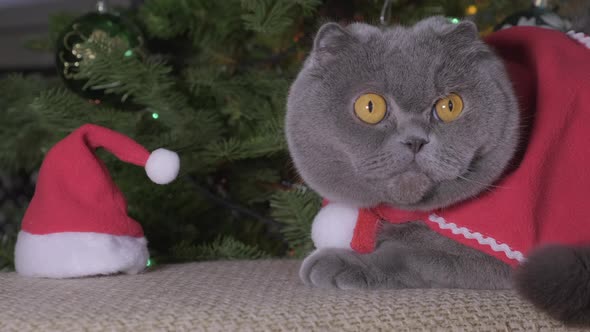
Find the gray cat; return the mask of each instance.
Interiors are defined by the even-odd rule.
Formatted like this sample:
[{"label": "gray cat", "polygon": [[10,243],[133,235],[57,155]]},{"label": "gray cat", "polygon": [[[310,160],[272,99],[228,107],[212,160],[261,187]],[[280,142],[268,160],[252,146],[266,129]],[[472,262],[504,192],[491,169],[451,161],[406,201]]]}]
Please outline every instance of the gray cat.
[{"label": "gray cat", "polygon": [[[443,208],[493,189],[493,185],[511,165],[522,137],[517,100],[502,61],[480,38],[474,23],[449,24],[443,17],[425,19],[411,27],[382,28],[356,23],[344,28],[334,23],[324,24],[317,34],[312,51],[290,90],[286,124],[286,133],[292,158],[299,173],[309,186],[325,198],[354,206],[373,206],[383,202],[407,210],[429,210]],[[507,263],[433,232],[422,220],[400,224],[382,223],[374,253],[364,254],[341,248],[318,249],[303,262],[299,275],[305,284],[325,288],[355,289],[402,288],[429,288],[507,289],[515,286],[526,298],[558,319],[575,323],[590,323],[590,248],[546,247],[533,251],[515,273]],[[453,93],[460,94],[467,113],[462,115],[461,126],[445,125],[433,107],[437,100]],[[365,118],[353,111],[357,96],[377,91],[389,106],[386,114],[372,111],[380,106],[374,99],[365,107],[371,111]]]}]

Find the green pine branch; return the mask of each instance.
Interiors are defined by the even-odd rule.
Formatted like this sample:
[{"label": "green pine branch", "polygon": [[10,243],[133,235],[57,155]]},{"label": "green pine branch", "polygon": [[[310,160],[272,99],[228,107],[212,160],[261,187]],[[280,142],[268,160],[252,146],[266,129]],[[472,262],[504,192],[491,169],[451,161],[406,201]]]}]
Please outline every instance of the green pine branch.
[{"label": "green pine branch", "polygon": [[310,252],[313,248],[313,243],[311,240],[311,226],[314,218],[321,206],[321,199],[317,194],[309,190],[298,189],[298,190],[278,192],[274,195],[270,202],[272,210],[270,215],[284,226],[281,231],[293,252],[295,257],[302,257]]},{"label": "green pine branch", "polygon": [[293,22],[297,17],[310,15],[322,2],[318,0],[299,0],[295,1],[289,0],[242,0],[242,7],[247,12],[241,15],[246,28],[258,33],[270,35],[279,34],[283,33]]},{"label": "green pine branch", "polygon": [[0,272],[11,271],[14,269],[14,260],[15,236],[10,236],[5,234],[0,237]]},{"label": "green pine branch", "polygon": [[270,133],[254,137],[244,140],[239,140],[234,137],[215,142],[206,147],[203,153],[203,158],[212,162],[232,162],[247,159],[266,157],[271,157],[286,150],[286,143],[283,136],[271,131]]},{"label": "green pine branch", "polygon": [[150,37],[164,39],[170,39],[187,35],[194,45],[204,50],[223,49],[223,46],[234,45],[237,40],[243,39],[245,32],[242,28],[240,19],[241,9],[238,0],[213,1],[175,0],[147,0],[140,9],[138,19]]},{"label": "green pine branch", "polygon": [[2,227],[5,233],[0,233],[0,272],[5,271],[12,271],[14,267],[14,251],[17,235],[20,228],[20,220],[22,220],[26,207],[18,207],[11,202],[3,204],[2,216],[3,214],[4,219]]},{"label": "green pine branch", "polygon": [[22,106],[27,104],[32,96],[34,96],[47,87],[49,82],[38,77],[30,76],[26,77],[20,74],[10,74],[0,79],[0,88],[2,92],[2,98],[0,98],[0,108],[5,108],[13,106]]},{"label": "green pine branch", "polygon": [[260,1],[242,1],[247,4],[246,7],[249,11],[242,15],[246,28],[253,31],[264,34],[279,34],[292,24],[293,19],[289,14],[296,3],[288,1],[262,0]]},{"label": "green pine branch", "polygon": [[189,108],[188,102],[185,96],[178,91],[177,83],[171,74],[172,68],[157,57],[142,57],[138,50],[129,49],[127,45],[109,37],[87,40],[82,47],[94,55],[94,59],[87,59],[79,64],[79,72],[73,75],[75,80],[85,80],[84,89],[97,90],[104,90],[106,94],[113,94],[121,97],[121,102],[125,102],[129,98],[135,103],[143,106],[161,115],[161,121],[172,127],[177,123],[182,123],[182,112]]},{"label": "green pine branch", "polygon": [[219,259],[232,260],[259,259],[271,257],[269,255],[255,246],[247,245],[229,236],[220,236],[211,243],[200,245],[192,245],[186,242],[181,242],[172,249],[173,257],[181,261],[221,260]]}]

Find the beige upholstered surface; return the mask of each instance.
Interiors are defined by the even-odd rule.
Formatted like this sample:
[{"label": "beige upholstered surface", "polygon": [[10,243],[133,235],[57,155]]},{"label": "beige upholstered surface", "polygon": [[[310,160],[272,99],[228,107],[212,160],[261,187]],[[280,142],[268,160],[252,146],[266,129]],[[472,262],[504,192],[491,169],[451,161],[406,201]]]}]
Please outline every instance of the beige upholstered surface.
[{"label": "beige upholstered surface", "polygon": [[299,261],[250,261],[246,262],[213,262],[163,266],[151,272],[135,276],[116,276],[69,280],[28,279],[12,273],[0,273],[0,331],[22,331],[127,330],[144,331],[148,330],[273,331],[317,330],[358,331],[384,330],[391,331],[442,330],[508,331],[561,330],[562,326],[535,311],[509,291],[414,290],[368,291],[328,291],[307,288],[300,283],[297,276]]}]

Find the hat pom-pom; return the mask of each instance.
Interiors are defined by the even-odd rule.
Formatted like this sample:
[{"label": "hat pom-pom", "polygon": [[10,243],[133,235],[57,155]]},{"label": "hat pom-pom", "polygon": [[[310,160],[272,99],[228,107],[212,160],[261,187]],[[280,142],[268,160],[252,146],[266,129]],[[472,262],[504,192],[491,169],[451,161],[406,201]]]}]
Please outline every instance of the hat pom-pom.
[{"label": "hat pom-pom", "polygon": [[180,164],[180,160],[178,154],[172,151],[161,148],[153,151],[146,162],[145,169],[148,176],[154,183],[161,184],[167,184],[173,181],[178,175]]}]

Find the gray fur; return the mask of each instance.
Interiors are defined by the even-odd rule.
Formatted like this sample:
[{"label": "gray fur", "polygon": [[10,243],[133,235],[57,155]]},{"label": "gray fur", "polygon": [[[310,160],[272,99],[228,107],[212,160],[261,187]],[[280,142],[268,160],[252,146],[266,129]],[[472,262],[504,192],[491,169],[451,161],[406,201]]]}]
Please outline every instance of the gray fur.
[{"label": "gray fur", "polygon": [[[345,28],[333,23],[326,24],[318,31],[313,50],[290,90],[286,126],[288,144],[296,167],[306,183],[325,198],[358,206],[371,206],[383,202],[405,209],[422,210],[441,208],[474,196],[487,189],[501,176],[515,152],[519,137],[519,118],[516,100],[502,62],[479,38],[473,23],[449,24],[444,18],[436,17],[425,20],[412,27],[397,27],[382,29],[363,24],[353,24]],[[385,225],[376,252],[364,255],[337,249],[323,249],[309,256],[302,265],[301,278],[308,284],[321,287],[353,288],[414,287],[457,287],[493,289],[510,287],[510,268],[502,262],[436,234],[420,223],[411,223],[404,225]],[[353,103],[358,96],[368,92],[377,93],[384,97],[388,106],[387,118],[375,125],[368,125],[357,119],[353,112]],[[466,105],[461,117],[452,123],[441,123],[432,116],[432,108],[436,101],[450,93],[458,93]],[[408,140],[420,140],[427,142],[419,151],[407,144]]]},{"label": "gray fur", "polygon": [[511,268],[502,262],[485,254],[462,245],[432,231],[421,221],[403,224],[384,224],[378,243],[377,249],[371,254],[361,254],[345,249],[322,249],[309,256],[302,265],[300,275],[305,284],[325,288],[354,289],[403,288],[453,288],[476,289],[505,289],[511,286]]},{"label": "gray fur", "polygon": [[[286,123],[286,135],[294,164],[306,183],[325,198],[359,207],[372,206],[383,202],[406,210],[426,210],[442,208],[475,196],[493,187],[493,183],[511,166],[519,139],[519,114],[514,94],[501,60],[480,40],[473,23],[449,24],[442,18],[429,18],[411,27],[378,28],[363,24],[353,24],[345,28],[332,23],[323,26],[318,33],[311,53],[290,90]],[[436,234],[420,221],[400,225],[382,224],[376,250],[369,254],[359,254],[345,249],[321,249],[311,254],[302,265],[299,275],[306,284],[319,287],[348,289],[429,287],[489,289],[510,288],[512,270],[503,262]],[[590,325],[590,247],[552,246],[535,250],[516,271],[515,285],[521,295],[554,317],[569,323]],[[353,103],[358,96],[370,92],[384,97],[388,106],[387,116],[377,125],[366,125],[354,116]],[[435,102],[452,92],[462,96],[465,106],[463,113],[456,121],[445,124],[433,118],[431,110]],[[420,149],[407,143],[413,140],[425,143]]]},{"label": "gray fur", "polygon": [[[479,40],[475,26],[467,21],[455,26],[440,18],[433,18],[421,22],[412,28],[396,27],[383,30],[362,24],[354,24],[344,29],[331,22],[321,28],[315,42],[315,47],[293,85],[289,94],[286,130],[290,151],[297,169],[305,181],[324,198],[360,206],[369,206],[385,202],[407,209],[431,209],[446,206],[476,195],[490,186],[503,172],[514,153],[518,139],[518,113],[515,98],[502,63],[486,45]],[[352,104],[359,95],[368,92],[379,93],[387,100],[388,116],[378,125],[363,124],[354,116]],[[448,124],[440,123],[432,117],[432,108],[436,100],[452,92],[460,94],[465,102],[465,110],[460,119]],[[408,138],[426,136],[429,141],[416,156],[404,143]]]},{"label": "gray fur", "polygon": [[536,306],[555,318],[573,325],[590,325],[590,247],[575,247],[548,245],[533,251],[527,258],[526,262],[517,268],[515,275],[516,286],[520,294]]}]

